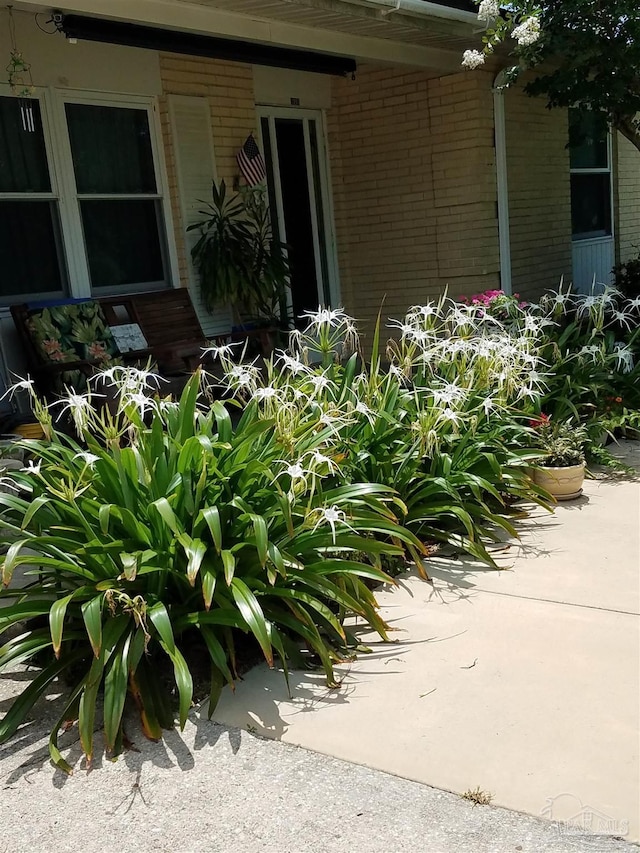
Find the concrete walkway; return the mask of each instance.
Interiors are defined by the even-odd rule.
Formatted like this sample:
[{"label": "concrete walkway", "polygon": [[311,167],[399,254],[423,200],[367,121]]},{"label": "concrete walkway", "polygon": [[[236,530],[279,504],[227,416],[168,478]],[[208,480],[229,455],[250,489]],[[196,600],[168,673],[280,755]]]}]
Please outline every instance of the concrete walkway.
[{"label": "concrete walkway", "polygon": [[[498,573],[464,561],[436,560],[431,564],[433,587],[412,576],[379,595],[382,616],[396,629],[397,644],[371,643],[372,653],[341,669],[342,689],[327,691],[320,674],[296,673],[292,675],[293,700],[288,699],[281,674],[259,666],[249,674],[234,694],[224,694],[215,716],[218,721],[460,794],[476,787],[491,793],[495,804],[629,840],[639,839],[640,623],[640,482],[607,479],[587,482],[583,498],[559,506],[553,516],[538,511],[524,526],[523,542],[497,554],[504,571]],[[626,446],[627,460],[640,467],[640,444]]]},{"label": "concrete walkway", "polygon": [[[636,849],[615,836],[637,837],[638,643],[639,483],[588,483],[587,497],[530,526],[522,549],[511,547],[500,559],[514,570],[496,574],[459,562],[441,562],[433,568],[434,588],[412,578],[381,596],[384,615],[397,627],[398,644],[372,646],[374,652],[344,671],[343,689],[328,692],[314,675],[295,675],[296,700],[286,700],[281,675],[256,668],[239,687],[236,697],[225,696],[217,716],[239,726],[235,728],[209,721],[195,708],[183,734],[169,731],[161,744],[146,742],[133,717],[126,728],[136,747],[114,763],[98,757],[90,774],[83,769],[76,728],[61,736],[61,744],[77,771],[70,778],[48,765],[47,737],[64,698],[54,692],[34,709],[33,719],[0,749],[0,853],[47,853],[51,851],[145,853],[509,853],[622,853]],[[0,715],[33,674],[19,670],[0,675]],[[470,804],[458,794],[478,787],[493,795],[493,803],[511,808]],[[585,835],[584,828],[598,829],[600,835]],[[571,827],[556,820],[574,817]]]}]

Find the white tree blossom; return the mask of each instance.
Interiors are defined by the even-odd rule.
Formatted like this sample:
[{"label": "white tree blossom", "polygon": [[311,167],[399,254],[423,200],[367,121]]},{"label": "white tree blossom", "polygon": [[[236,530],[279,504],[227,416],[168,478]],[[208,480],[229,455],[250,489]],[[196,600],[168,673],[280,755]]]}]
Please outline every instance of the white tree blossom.
[{"label": "white tree blossom", "polygon": [[463,52],[462,66],[467,69],[473,70],[481,66],[485,63],[485,57],[483,53],[474,49],[468,49]]},{"label": "white tree blossom", "polygon": [[524,47],[529,46],[537,42],[540,36],[540,22],[538,17],[534,16],[530,16],[517,26],[513,28],[511,35],[517,42],[519,46]]},{"label": "white tree blossom", "polygon": [[481,0],[479,7],[477,16],[479,21],[489,23],[499,17],[500,11],[498,0]]}]

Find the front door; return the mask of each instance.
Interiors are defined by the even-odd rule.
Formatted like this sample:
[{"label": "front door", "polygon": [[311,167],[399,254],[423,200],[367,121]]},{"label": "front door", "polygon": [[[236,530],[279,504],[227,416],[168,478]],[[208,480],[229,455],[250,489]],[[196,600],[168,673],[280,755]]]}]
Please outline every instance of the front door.
[{"label": "front door", "polygon": [[267,170],[268,191],[274,231],[277,237],[287,245],[291,272],[291,291],[290,306],[296,321],[303,312],[332,304],[338,300],[337,268],[334,245],[325,149],[323,116],[319,111],[279,108],[259,107],[261,137]]}]

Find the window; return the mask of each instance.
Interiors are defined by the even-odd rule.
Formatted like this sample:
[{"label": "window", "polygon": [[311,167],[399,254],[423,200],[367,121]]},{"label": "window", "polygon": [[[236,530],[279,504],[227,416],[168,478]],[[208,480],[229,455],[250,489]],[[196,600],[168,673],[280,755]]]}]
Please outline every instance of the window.
[{"label": "window", "polygon": [[59,216],[59,199],[50,171],[43,128],[42,111],[38,100],[31,101],[34,130],[25,129],[20,99],[1,96],[0,101],[0,271],[0,300],[7,304],[22,300],[25,293],[44,298],[63,294],[66,289],[67,277],[63,255]]},{"label": "window", "polygon": [[609,131],[605,117],[600,113],[588,110],[572,109],[569,112],[569,135],[571,182],[571,207],[573,240],[580,240],[610,237],[612,233],[611,177]]},{"label": "window", "polygon": [[[0,262],[3,276],[0,282],[0,301],[4,304],[38,298],[54,298],[67,292],[79,296],[161,288],[170,284],[171,275],[165,223],[165,202],[154,143],[152,106],[147,99],[92,99],[55,93],[50,101],[32,100],[34,131],[22,125],[20,100],[11,96],[0,96]],[[51,128],[58,143],[55,147],[48,142]]]}]

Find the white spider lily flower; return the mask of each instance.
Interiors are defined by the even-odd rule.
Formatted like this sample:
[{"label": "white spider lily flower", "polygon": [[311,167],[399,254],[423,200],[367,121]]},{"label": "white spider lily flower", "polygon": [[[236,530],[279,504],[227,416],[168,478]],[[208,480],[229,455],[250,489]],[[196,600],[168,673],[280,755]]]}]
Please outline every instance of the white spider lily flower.
[{"label": "white spider lily flower", "polygon": [[529,46],[537,42],[540,37],[541,31],[539,18],[536,16],[530,16],[512,30],[511,35],[517,42],[520,47],[524,47]]},{"label": "white spider lily flower", "polygon": [[432,303],[425,303],[427,304],[412,307],[409,312],[410,315],[426,319],[430,317],[438,315],[438,307]]},{"label": "white spider lily flower", "polygon": [[169,381],[152,371],[134,367],[121,365],[116,365],[102,370],[94,376],[90,377],[90,381],[114,384],[122,390],[129,391],[138,391],[145,387],[154,385],[158,388],[161,382]]},{"label": "white spider lily flower", "polygon": [[318,394],[325,390],[331,383],[329,379],[323,374],[309,376],[309,380],[314,388],[315,393]]},{"label": "white spider lily flower", "polygon": [[629,331],[631,327],[632,318],[633,319],[628,311],[615,309],[612,312],[610,324],[616,322],[623,326]]},{"label": "white spider lily flower", "polygon": [[317,515],[317,519],[312,529],[314,532],[322,525],[327,524],[331,527],[333,544],[335,545],[336,541],[336,531],[337,525],[342,525],[348,528],[352,532],[356,533],[353,527],[347,522],[347,514],[336,505],[314,510],[311,515]]},{"label": "white spider lily flower", "polygon": [[324,426],[332,429],[336,431],[347,423],[345,417],[337,414],[333,414],[325,411],[319,416],[318,423]]},{"label": "white spider lily flower", "polygon": [[58,420],[63,416],[65,412],[69,412],[73,420],[77,430],[81,432],[88,426],[89,418],[93,411],[91,400],[93,396],[103,397],[104,395],[79,394],[75,392],[69,392],[67,397],[55,402],[51,405],[61,405],[62,407]]},{"label": "white spider lily flower", "polygon": [[293,479],[304,479],[307,472],[305,471],[300,463],[295,463],[287,465],[283,472],[284,473]]},{"label": "white spider lily flower", "polygon": [[475,49],[473,50],[464,50],[461,66],[472,71],[485,63],[485,57],[483,53]]},{"label": "white spider lily flower", "polygon": [[141,391],[125,392],[121,397],[120,406],[121,410],[131,406],[135,407],[140,417],[143,419],[147,412],[156,409],[156,405],[155,401]]},{"label": "white spider lily flower", "polygon": [[584,345],[577,353],[578,357],[587,357],[594,361],[599,360],[597,359],[603,355],[601,349],[598,345],[592,344],[590,345]]},{"label": "white spider lily flower", "polygon": [[225,375],[230,388],[237,390],[248,389],[252,392],[256,390],[260,376],[260,370],[253,364],[241,364],[234,365],[227,371]]},{"label": "white spider lily flower", "polygon": [[525,323],[524,327],[525,331],[536,335],[540,334],[545,326],[552,325],[554,324],[552,320],[542,317],[535,317],[530,314],[525,314]]},{"label": "white spider lily flower", "polygon": [[342,323],[352,321],[342,308],[333,309],[323,308],[320,305],[317,311],[305,311],[300,317],[307,321],[307,326],[308,330],[319,329],[325,326],[332,327],[339,327]]},{"label": "white spider lily flower", "polygon": [[283,470],[278,473],[275,478],[276,480],[283,476],[288,476],[291,480],[291,491],[293,491],[297,483],[302,483],[305,488],[307,487],[307,478],[314,472],[304,468],[300,461],[292,463],[285,460],[281,459],[275,461],[284,465]]},{"label": "white spider lily flower", "polygon": [[445,403],[449,405],[460,403],[466,398],[467,392],[463,389],[452,383],[450,383],[440,388],[436,388],[432,389],[431,393],[435,401],[439,404]]},{"label": "white spider lily flower", "polygon": [[628,308],[631,309],[635,310],[640,309],[640,296],[638,296],[634,298],[629,300],[627,304]]},{"label": "white spider lily flower", "polygon": [[320,450],[316,449],[307,454],[312,461],[314,465],[319,467],[326,464],[331,474],[339,471],[339,467],[332,458],[322,453]]},{"label": "white spider lily flower", "polygon": [[528,376],[528,384],[533,385],[543,385],[545,381],[544,378],[537,370],[534,369],[529,371]]},{"label": "white spider lily flower", "polygon": [[485,416],[489,417],[489,414],[497,408],[496,403],[493,397],[489,396],[482,401],[482,407],[484,411]]},{"label": "white spider lily flower", "polygon": [[88,467],[92,467],[101,458],[97,455],[91,453],[87,451],[83,451],[76,454],[73,458],[76,459],[82,459]]},{"label": "white spider lily flower", "polygon": [[20,377],[18,377],[17,381],[13,382],[0,398],[1,401],[6,397],[13,398],[18,391],[26,391],[29,395],[33,397],[35,396],[34,385],[34,380],[28,377],[24,379]]},{"label": "white spider lily flower", "polygon": [[21,471],[27,473],[35,475],[39,475],[41,470],[42,462],[41,460],[36,463],[32,460],[29,460],[26,466],[21,469]]},{"label": "white spider lily flower", "polygon": [[283,365],[292,375],[296,376],[302,373],[309,373],[309,368],[299,359],[283,352],[278,355],[278,359]]},{"label": "white spider lily flower", "polygon": [[372,426],[376,419],[376,415],[371,408],[366,405],[363,401],[358,401],[354,407],[354,411],[361,415],[363,415]]},{"label": "white spider lily flower", "polygon": [[623,373],[628,373],[632,371],[634,366],[634,358],[633,351],[629,346],[622,344],[617,344],[612,354],[616,361],[616,365],[617,369],[621,369]]},{"label": "white spider lily flower", "polygon": [[202,349],[203,356],[211,355],[213,360],[220,360],[231,357],[233,354],[233,348],[239,346],[239,342],[212,346],[200,348]]},{"label": "white spider lily flower", "polygon": [[594,294],[589,294],[578,297],[576,307],[576,309],[578,316],[582,317],[592,309],[601,303],[601,297]]},{"label": "white spider lily flower", "polygon": [[447,407],[442,410],[438,416],[438,420],[441,420],[453,423],[457,426],[460,421],[460,415],[453,410],[449,407]]},{"label": "white spider lily flower", "polygon": [[270,386],[256,388],[250,399],[256,400],[260,402],[273,399],[280,399],[280,394],[278,390]]},{"label": "white spider lily flower", "polygon": [[416,329],[413,323],[409,322],[404,322],[393,319],[388,322],[387,326],[390,328],[395,328],[399,330],[403,338],[410,337],[415,333]]}]

